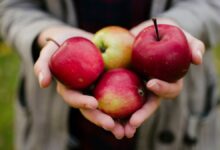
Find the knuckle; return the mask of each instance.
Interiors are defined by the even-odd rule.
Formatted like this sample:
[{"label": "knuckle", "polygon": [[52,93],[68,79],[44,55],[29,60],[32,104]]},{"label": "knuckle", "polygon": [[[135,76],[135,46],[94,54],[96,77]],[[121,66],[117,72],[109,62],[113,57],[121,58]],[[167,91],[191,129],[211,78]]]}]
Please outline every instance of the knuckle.
[{"label": "knuckle", "polygon": [[90,106],[85,102],[81,102],[83,103],[79,103],[78,106],[79,107],[84,108],[88,108]]}]

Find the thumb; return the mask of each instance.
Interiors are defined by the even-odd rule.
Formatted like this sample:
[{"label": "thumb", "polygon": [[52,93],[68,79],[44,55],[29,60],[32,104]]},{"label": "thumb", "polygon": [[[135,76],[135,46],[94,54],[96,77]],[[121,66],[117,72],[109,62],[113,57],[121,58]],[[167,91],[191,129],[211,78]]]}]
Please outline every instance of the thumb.
[{"label": "thumb", "polygon": [[57,50],[58,46],[54,43],[50,41],[43,47],[43,48],[40,53],[40,55],[34,66],[34,71],[36,76],[37,76],[39,83],[39,84],[41,88],[45,88],[49,86],[51,82],[52,76],[49,67],[49,62],[51,57],[53,53]]}]

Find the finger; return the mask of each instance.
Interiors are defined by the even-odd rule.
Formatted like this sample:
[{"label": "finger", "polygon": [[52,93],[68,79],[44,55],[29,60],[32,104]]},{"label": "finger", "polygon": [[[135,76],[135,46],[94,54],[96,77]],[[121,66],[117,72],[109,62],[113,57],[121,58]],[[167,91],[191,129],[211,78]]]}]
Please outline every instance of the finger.
[{"label": "finger", "polygon": [[190,46],[190,48],[192,52],[192,62],[197,65],[201,64],[202,62],[202,58],[205,50],[205,46],[204,46],[203,42],[199,41],[201,40],[194,39],[191,43]]},{"label": "finger", "polygon": [[100,127],[106,129],[104,130],[110,131],[114,129],[115,127],[115,123],[113,119],[111,117],[96,109],[80,109],[81,112],[84,117],[91,122]]},{"label": "finger", "polygon": [[58,46],[52,42],[48,42],[42,50],[41,49],[40,55],[34,66],[34,70],[37,77],[38,78],[40,87],[44,88],[49,86],[52,77],[51,74],[49,67],[49,64],[48,66],[51,57],[53,53],[57,50]]},{"label": "finger", "polygon": [[142,108],[136,111],[131,117],[129,121],[129,123],[133,128],[137,128],[147,119],[154,113],[159,106],[160,102],[160,99],[157,97],[153,96],[151,97],[150,97],[148,101],[144,104]]},{"label": "finger", "polygon": [[82,108],[93,109],[97,108],[98,104],[97,100],[93,97],[92,96],[84,95],[81,93],[77,91],[75,91],[66,87],[62,84],[58,82],[57,83],[57,91],[63,98],[66,103],[75,108]]},{"label": "finger", "polygon": [[183,79],[178,80],[177,82],[171,83],[166,82],[161,80],[156,79],[152,79],[148,81],[146,85],[149,90],[150,90],[158,96],[165,98],[174,98],[179,95],[183,87]]},{"label": "finger", "polygon": [[194,37],[190,34],[188,32],[184,31],[185,34],[191,50],[192,54],[192,63],[196,64],[197,65],[201,64],[202,62],[202,58],[205,51],[205,46],[203,42],[198,39]]},{"label": "finger", "polygon": [[124,137],[125,133],[124,129],[122,125],[118,123],[115,123],[115,126],[112,131],[111,129],[111,131],[114,135],[116,139],[122,139]]},{"label": "finger", "polygon": [[133,125],[132,127],[128,122],[125,127],[125,136],[128,138],[132,138],[134,135],[136,131],[136,129]]}]

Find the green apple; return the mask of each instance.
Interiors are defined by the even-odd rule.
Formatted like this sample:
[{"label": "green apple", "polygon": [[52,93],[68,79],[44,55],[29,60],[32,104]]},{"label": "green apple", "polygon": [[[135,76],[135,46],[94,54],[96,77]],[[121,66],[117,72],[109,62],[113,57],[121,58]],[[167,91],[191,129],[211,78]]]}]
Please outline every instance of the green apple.
[{"label": "green apple", "polygon": [[134,42],[134,37],[127,29],[117,26],[109,26],[105,27],[96,32],[92,40],[94,43],[100,50],[102,54],[102,57],[104,61],[106,71],[107,70],[108,70],[116,68],[125,68],[129,66],[131,61],[132,48],[133,40]]}]

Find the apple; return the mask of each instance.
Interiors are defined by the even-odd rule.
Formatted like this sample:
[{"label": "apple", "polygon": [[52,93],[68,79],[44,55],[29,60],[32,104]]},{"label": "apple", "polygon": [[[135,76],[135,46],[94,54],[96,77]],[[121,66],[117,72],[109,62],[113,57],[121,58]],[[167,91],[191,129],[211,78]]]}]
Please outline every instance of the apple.
[{"label": "apple", "polygon": [[68,39],[61,45],[58,44],[54,41],[59,47],[58,49],[52,56],[49,63],[49,67],[52,73],[55,77],[55,78],[68,87],[78,90],[84,89],[91,85],[99,76],[103,71],[104,69],[104,62],[102,58],[101,54],[99,50],[92,42],[85,38],[81,37],[73,37]]},{"label": "apple", "polygon": [[103,60],[104,58],[105,69],[108,70],[116,68],[125,68],[129,66],[131,61],[132,45],[133,45],[134,37],[127,29],[117,26],[109,26],[105,27],[96,32],[92,40],[95,44],[100,50],[102,54]]},{"label": "apple", "polygon": [[130,117],[130,115],[140,108],[142,107],[143,103],[147,100],[146,93],[146,89],[145,87],[137,75],[133,72],[127,69],[123,68],[118,68],[107,71],[100,78],[93,92],[94,97],[98,100],[98,109],[99,109],[105,113],[116,119],[124,119]]},{"label": "apple", "polygon": [[139,33],[135,39],[133,46],[132,57],[132,65],[136,71],[149,78],[157,78],[169,82],[174,82],[183,77],[187,72],[190,66],[192,58],[190,49],[186,38],[184,34],[181,29],[175,26],[165,24],[161,24],[157,25],[156,19],[153,19],[154,25],[145,28]]}]

